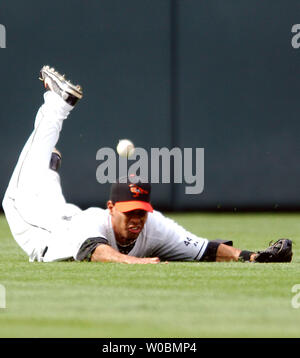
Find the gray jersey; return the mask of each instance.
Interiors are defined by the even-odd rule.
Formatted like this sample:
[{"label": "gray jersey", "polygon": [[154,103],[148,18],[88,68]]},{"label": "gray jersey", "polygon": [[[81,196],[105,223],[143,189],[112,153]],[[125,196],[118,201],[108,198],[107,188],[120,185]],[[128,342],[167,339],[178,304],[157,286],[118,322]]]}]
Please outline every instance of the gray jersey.
[{"label": "gray jersey", "polygon": [[[208,240],[197,236],[189,232],[169,218],[157,211],[152,213],[148,213],[148,217],[145,225],[138,237],[133,247],[128,253],[128,255],[139,257],[158,257],[162,260],[175,261],[189,261],[200,260],[208,244]],[[79,258],[78,252],[86,240],[91,239],[98,239],[103,243],[107,244],[119,251],[112,226],[111,221],[111,217],[108,210],[97,208],[90,208],[64,220],[57,225],[57,229],[53,236],[54,237],[44,257],[44,261],[62,260],[71,257],[77,260],[83,259],[83,257]]]}]

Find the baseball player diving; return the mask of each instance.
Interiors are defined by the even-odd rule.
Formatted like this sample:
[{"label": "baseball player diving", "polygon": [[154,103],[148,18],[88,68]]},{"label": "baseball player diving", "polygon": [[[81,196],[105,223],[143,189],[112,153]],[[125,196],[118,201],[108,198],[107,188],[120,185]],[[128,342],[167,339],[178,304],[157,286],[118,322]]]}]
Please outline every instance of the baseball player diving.
[{"label": "baseball player diving", "polygon": [[58,171],[61,161],[61,154],[55,149],[63,124],[76,104],[82,97],[82,90],[80,86],[75,86],[52,68],[44,66],[39,73],[45,87],[44,102],[37,112],[32,133],[28,139],[20,155],[3,200],[3,206],[10,229],[15,240],[29,257],[29,261],[47,262],[69,260],[103,262],[113,262],[133,264],[156,264],[162,261],[244,261],[267,262],[290,262],[292,258],[292,242],[288,239],[280,239],[263,251],[255,252],[234,248],[231,241],[214,240],[198,237],[152,208],[150,199],[151,185],[135,178],[134,183],[128,177],[125,183],[120,181],[112,185],[106,209],[93,207],[85,210],[66,202],[62,192]]}]

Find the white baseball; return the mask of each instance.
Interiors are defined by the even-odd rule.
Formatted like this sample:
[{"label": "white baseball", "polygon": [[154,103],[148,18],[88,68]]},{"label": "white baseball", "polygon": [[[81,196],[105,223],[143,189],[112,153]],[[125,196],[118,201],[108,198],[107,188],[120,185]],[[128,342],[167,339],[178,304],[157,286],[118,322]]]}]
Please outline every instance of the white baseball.
[{"label": "white baseball", "polygon": [[121,139],[123,140],[120,140],[117,146],[117,151],[120,156],[125,157],[129,157],[132,155],[133,155],[135,149],[134,145],[130,140],[126,139]]}]

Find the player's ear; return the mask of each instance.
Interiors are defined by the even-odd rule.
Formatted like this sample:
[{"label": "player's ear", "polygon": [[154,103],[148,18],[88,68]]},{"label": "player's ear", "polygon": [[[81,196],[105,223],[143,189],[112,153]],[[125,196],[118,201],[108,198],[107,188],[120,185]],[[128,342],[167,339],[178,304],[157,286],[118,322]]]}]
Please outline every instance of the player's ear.
[{"label": "player's ear", "polygon": [[111,214],[114,206],[114,203],[110,200],[108,201],[107,202],[107,207],[109,210]]}]

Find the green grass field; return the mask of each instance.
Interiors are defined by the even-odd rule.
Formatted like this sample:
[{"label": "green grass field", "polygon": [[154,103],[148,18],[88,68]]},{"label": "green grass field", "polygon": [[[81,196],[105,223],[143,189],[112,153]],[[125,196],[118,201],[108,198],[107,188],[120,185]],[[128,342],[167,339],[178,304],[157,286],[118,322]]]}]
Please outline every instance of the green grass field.
[{"label": "green grass field", "polygon": [[256,250],[265,248],[271,240],[275,240],[281,237],[290,237],[294,243],[294,255],[293,262],[289,264],[217,263],[174,263],[154,265],[136,265],[71,262],[47,263],[29,263],[26,256],[13,240],[4,216],[0,216],[0,284],[6,287],[6,308],[0,309],[0,337],[150,337],[193,337],[300,337],[300,308],[293,308],[291,302],[296,293],[292,293],[292,287],[296,284],[300,284],[300,213],[255,213],[247,214],[235,213],[199,214],[193,213],[168,215],[197,235],[209,238],[230,238],[234,240],[234,246],[244,249]]}]

